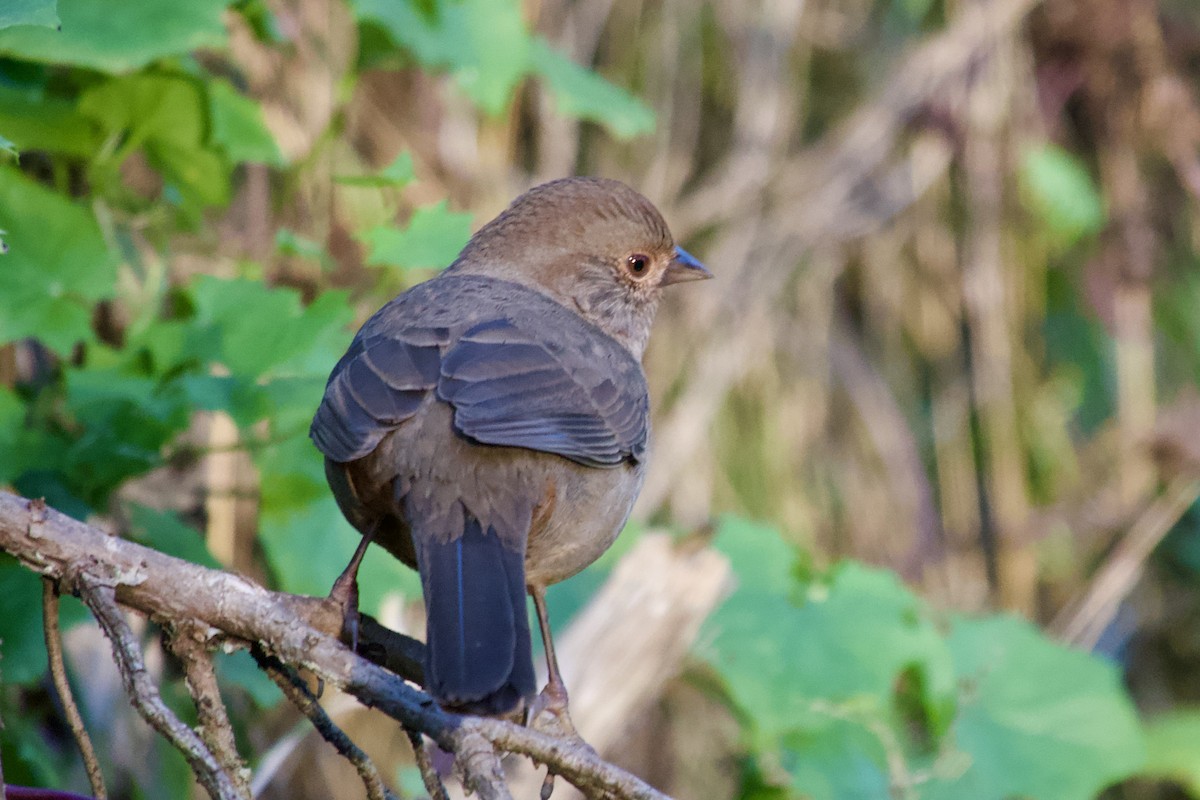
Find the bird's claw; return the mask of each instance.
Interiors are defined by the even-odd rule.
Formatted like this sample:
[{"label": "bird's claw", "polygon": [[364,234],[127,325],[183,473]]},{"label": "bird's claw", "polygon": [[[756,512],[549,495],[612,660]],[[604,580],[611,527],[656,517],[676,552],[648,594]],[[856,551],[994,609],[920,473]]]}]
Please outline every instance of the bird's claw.
[{"label": "bird's claw", "polygon": [[359,593],[356,575],[344,573],[338,577],[330,591],[328,599],[341,613],[341,626],[338,637],[356,653],[359,635]]}]

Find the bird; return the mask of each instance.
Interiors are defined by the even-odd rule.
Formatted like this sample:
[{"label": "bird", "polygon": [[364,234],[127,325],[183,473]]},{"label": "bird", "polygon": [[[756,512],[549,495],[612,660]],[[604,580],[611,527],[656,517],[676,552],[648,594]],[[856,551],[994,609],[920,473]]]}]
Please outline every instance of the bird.
[{"label": "bird", "polygon": [[[309,434],[324,458],[327,480],[343,514],[363,537],[339,584],[352,583],[367,547],[374,541],[420,574],[426,613],[425,688],[444,710],[500,717],[540,707],[566,710],[567,692],[556,662],[545,603],[545,588],[577,573],[608,549],[626,522],[643,482],[651,445],[648,390],[641,362],[664,287],[712,277],[707,267],[676,244],[662,215],[649,200],[622,182],[605,178],[573,177],[546,182],[527,191],[473,235],[449,268],[393,298],[364,323],[331,373]],[[546,653],[550,681],[540,695],[536,689],[526,594],[532,597]]]}]

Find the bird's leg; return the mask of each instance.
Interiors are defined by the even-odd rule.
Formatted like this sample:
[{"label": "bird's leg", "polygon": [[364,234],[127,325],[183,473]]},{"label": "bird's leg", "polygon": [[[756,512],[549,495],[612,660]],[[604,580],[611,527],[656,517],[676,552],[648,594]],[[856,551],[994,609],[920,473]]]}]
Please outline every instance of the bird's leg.
[{"label": "bird's leg", "polygon": [[569,726],[568,705],[568,693],[560,672],[556,657],[545,600],[544,587],[531,587],[530,591],[534,604],[546,656],[548,675],[548,682],[535,704],[539,711],[548,711],[557,716],[566,718]]},{"label": "bird's leg", "polygon": [[357,573],[366,552],[375,535],[376,526],[372,526],[370,530],[363,534],[354,554],[346,567],[334,582],[328,598],[340,608],[342,616],[342,635],[353,652],[357,650],[359,627],[359,614],[358,605],[359,593]]},{"label": "bird's leg", "polygon": [[[532,727],[536,719],[544,712],[548,713],[549,728],[558,734],[581,740],[569,716],[568,705],[568,694],[558,666],[545,602],[544,587],[530,586],[529,591],[533,599],[545,652],[549,682],[535,700],[526,717],[526,724]],[[539,794],[540,800],[549,800],[554,790],[555,773],[548,770]]]},{"label": "bird's leg", "polygon": [[[560,735],[582,740],[576,731],[569,715],[567,690],[557,663],[545,600],[544,587],[531,586],[529,591],[533,599],[545,650],[548,674],[548,683],[531,705],[526,716],[526,724],[546,729]],[[548,715],[543,725],[536,725],[537,720],[544,712]]]}]

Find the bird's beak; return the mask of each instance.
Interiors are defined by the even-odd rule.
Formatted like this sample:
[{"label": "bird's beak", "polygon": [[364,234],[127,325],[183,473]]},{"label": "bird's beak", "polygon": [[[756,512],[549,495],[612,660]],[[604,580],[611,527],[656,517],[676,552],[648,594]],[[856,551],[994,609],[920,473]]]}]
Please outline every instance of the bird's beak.
[{"label": "bird's beak", "polygon": [[660,285],[668,285],[688,281],[708,279],[714,276],[700,261],[680,247],[675,247],[674,256],[664,273]]}]

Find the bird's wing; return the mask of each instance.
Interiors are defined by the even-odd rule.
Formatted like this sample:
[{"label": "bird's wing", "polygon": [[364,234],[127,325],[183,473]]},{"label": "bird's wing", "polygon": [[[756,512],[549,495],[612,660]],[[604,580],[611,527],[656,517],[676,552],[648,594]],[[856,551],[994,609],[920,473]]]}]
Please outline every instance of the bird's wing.
[{"label": "bird's wing", "polygon": [[436,386],[439,378],[440,348],[450,340],[447,328],[414,326],[357,337],[332,372],[309,434],[317,446],[330,460],[346,463],[369,454],[386,434],[415,414],[428,392]]},{"label": "bird's wing", "polygon": [[441,364],[437,395],[455,408],[454,423],[460,433],[485,444],[522,447],[557,454],[588,466],[614,467],[629,459],[643,460],[648,438],[648,395],[641,367],[619,344],[583,323],[568,310],[555,304],[555,312],[541,315],[536,325],[519,316],[520,324],[506,317],[479,323],[467,330],[447,352]]}]

